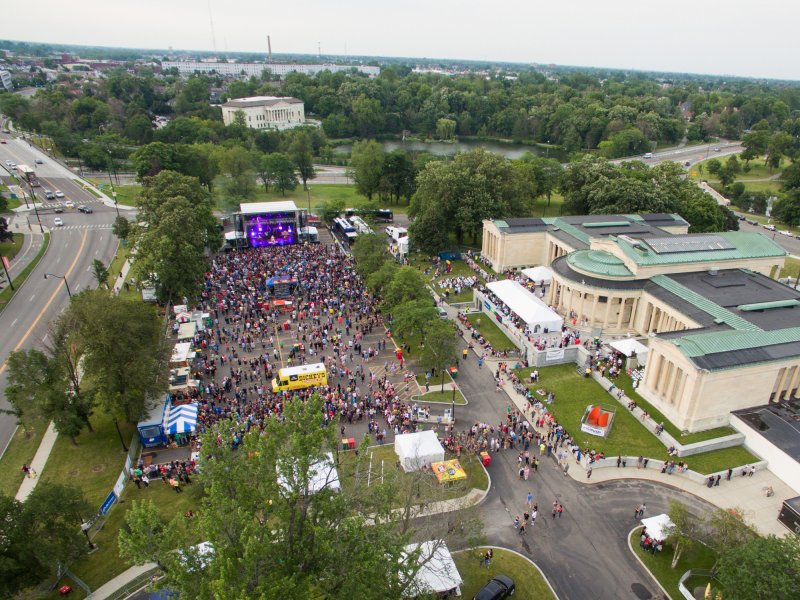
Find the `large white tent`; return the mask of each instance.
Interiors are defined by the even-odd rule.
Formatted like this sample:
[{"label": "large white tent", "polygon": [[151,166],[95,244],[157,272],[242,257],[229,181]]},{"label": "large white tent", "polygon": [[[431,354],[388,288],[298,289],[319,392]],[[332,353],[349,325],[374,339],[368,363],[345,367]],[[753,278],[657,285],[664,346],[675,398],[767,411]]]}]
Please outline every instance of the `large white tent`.
[{"label": "large white tent", "polygon": [[459,588],[463,582],[451,554],[444,541],[440,540],[425,541],[420,544],[410,544],[405,547],[406,553],[410,554],[419,549],[418,563],[420,566],[408,588],[404,592],[405,596],[414,597],[429,594],[443,594],[453,591],[460,595]]},{"label": "large white tent", "polygon": [[444,461],[444,449],[438,439],[435,432],[431,430],[426,431],[404,434],[395,436],[395,451],[400,461],[402,468],[407,472],[420,470],[424,465],[429,465],[434,462]]},{"label": "large white tent", "polygon": [[[290,482],[282,473],[278,472],[278,483],[285,491],[291,491],[297,486],[304,489],[306,494],[310,495],[325,489],[337,491],[341,488],[337,470],[334,461],[333,456],[331,452],[326,452],[324,457],[309,466],[307,487],[303,485],[303,482]],[[297,479],[297,473],[293,470],[293,478]]]},{"label": "large white tent", "polygon": [[652,517],[641,519],[641,523],[646,529],[650,537],[658,541],[663,541],[668,537],[670,530],[675,526],[667,514],[660,514]]},{"label": "large white tent", "polygon": [[537,284],[541,283],[542,281],[546,284],[550,284],[552,280],[552,272],[550,268],[543,266],[537,266],[535,267],[529,268],[522,270],[522,273]]},{"label": "large white tent", "polygon": [[538,325],[540,329],[547,329],[551,331],[559,331],[563,324],[563,318],[556,312],[550,308],[542,301],[516,281],[512,280],[502,280],[488,283],[487,288],[493,292],[501,301],[533,329]]},{"label": "large white tent", "polygon": [[625,339],[615,340],[609,343],[610,346],[627,357],[631,357],[635,353],[640,364],[645,364],[649,348],[645,345],[634,339],[629,338]]}]

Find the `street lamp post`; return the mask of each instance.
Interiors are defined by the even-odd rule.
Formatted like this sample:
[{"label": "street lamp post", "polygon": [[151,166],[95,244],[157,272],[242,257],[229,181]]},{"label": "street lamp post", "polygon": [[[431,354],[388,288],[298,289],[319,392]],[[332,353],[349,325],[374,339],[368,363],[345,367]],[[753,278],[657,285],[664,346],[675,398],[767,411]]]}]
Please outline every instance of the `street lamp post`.
[{"label": "street lamp post", "polygon": [[451,413],[451,424],[455,425],[455,398],[456,384],[452,382],[452,390]]},{"label": "street lamp post", "polygon": [[113,417],[113,422],[115,426],[117,432],[122,446],[123,447],[123,451],[127,453],[128,451],[129,450],[124,441],[124,439],[118,425],[118,421],[116,417]]},{"label": "street lamp post", "polygon": [[116,213],[118,218],[120,215],[116,195],[114,184],[111,173],[111,167],[113,156],[111,150],[107,149],[109,156],[109,160],[107,163],[107,171],[112,191],[112,197],[114,201]]},{"label": "street lamp post", "polygon": [[48,279],[49,277],[53,277],[58,279],[62,279],[66,288],[67,293],[70,298],[72,297],[71,291],[67,280],[66,275],[60,275],[49,273],[44,273],[44,279]]},{"label": "street lamp post", "polygon": [[26,180],[30,188],[32,202],[39,226],[40,226],[40,232],[44,235],[44,230],[41,221],[36,204],[36,199],[34,187],[31,181],[30,177],[31,177],[30,173],[26,173]]}]

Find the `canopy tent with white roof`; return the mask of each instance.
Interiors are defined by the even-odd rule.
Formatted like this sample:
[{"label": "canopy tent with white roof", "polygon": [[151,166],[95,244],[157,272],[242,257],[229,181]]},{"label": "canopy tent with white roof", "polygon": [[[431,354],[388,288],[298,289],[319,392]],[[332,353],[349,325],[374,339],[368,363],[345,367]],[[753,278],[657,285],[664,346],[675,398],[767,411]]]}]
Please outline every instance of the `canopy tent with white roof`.
[{"label": "canopy tent with white roof", "polygon": [[[336,491],[341,489],[340,482],[334,460],[331,452],[326,452],[324,457],[309,466],[307,488],[307,495],[313,494],[325,489]],[[285,491],[292,491],[297,482],[289,482],[283,474],[279,472],[278,477],[278,483]],[[295,470],[294,475],[298,475]]]},{"label": "canopy tent with white roof", "polygon": [[189,321],[180,325],[178,332],[178,340],[189,340],[193,338],[197,332],[198,328],[197,323],[193,321]]},{"label": "canopy tent with white roof", "polygon": [[173,406],[171,407],[167,424],[167,432],[170,434],[190,433],[195,431],[197,425],[198,403],[189,403],[183,405]]},{"label": "canopy tent with white roof", "polygon": [[420,470],[424,465],[429,465],[434,462],[444,461],[444,449],[438,439],[435,432],[431,430],[405,434],[395,436],[395,451],[405,472]]},{"label": "canopy tent with white roof", "polygon": [[537,266],[531,268],[523,269],[522,273],[537,284],[543,282],[546,284],[550,284],[552,280],[552,271],[550,268],[543,266]]},{"label": "canopy tent with white roof", "polygon": [[411,583],[404,592],[405,596],[415,597],[430,594],[443,594],[453,591],[460,596],[459,588],[463,582],[450,552],[445,542],[441,540],[433,540],[420,543],[413,543],[406,546],[405,551],[409,554],[419,549],[418,564],[420,565]]},{"label": "canopy tent with white roof", "polygon": [[172,352],[170,362],[173,363],[184,363],[194,357],[194,353],[191,349],[191,342],[182,342],[175,345]]},{"label": "canopy tent with white roof", "polygon": [[622,339],[609,342],[609,345],[616,350],[628,357],[636,354],[639,364],[645,364],[649,348],[640,342],[634,339],[629,338],[627,339]]},{"label": "canopy tent with white roof", "polygon": [[546,329],[550,331],[559,331],[563,324],[563,318],[556,312],[550,308],[542,301],[516,281],[512,280],[502,280],[488,283],[487,288],[493,293],[512,311],[532,329],[538,325],[540,329]]},{"label": "canopy tent with white roof", "polygon": [[661,514],[652,517],[641,519],[641,523],[646,529],[649,536],[658,541],[664,541],[669,535],[674,525],[673,523],[667,514]]}]

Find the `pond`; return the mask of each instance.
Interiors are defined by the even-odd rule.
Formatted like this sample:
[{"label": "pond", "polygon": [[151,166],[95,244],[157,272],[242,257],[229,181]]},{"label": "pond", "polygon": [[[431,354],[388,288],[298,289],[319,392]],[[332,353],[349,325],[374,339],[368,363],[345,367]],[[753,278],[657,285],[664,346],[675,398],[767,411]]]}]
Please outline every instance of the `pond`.
[{"label": "pond", "polygon": [[[468,152],[477,148],[482,148],[510,159],[518,159],[528,152],[538,156],[549,156],[563,161],[565,157],[560,149],[550,149],[537,146],[509,143],[481,141],[477,140],[461,140],[453,142],[407,140],[393,139],[379,141],[383,146],[384,151],[389,152],[399,148],[415,153],[426,152],[439,156],[452,156],[459,152]],[[342,144],[334,147],[334,152],[349,155],[352,149],[352,144]]]}]

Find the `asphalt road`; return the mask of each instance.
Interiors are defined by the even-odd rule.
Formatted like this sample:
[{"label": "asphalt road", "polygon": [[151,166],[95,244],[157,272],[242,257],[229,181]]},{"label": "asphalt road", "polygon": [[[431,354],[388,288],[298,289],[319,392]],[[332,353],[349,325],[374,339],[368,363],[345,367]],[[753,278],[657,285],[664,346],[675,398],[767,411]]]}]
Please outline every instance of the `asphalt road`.
[{"label": "asphalt road", "polygon": [[[38,199],[41,189],[61,190],[66,196],[58,202],[72,200],[76,205],[87,204],[93,208],[93,214],[83,214],[74,209],[65,209],[62,214],[55,214],[52,208],[41,208],[39,214],[42,225],[51,232],[50,246],[41,261],[0,316],[0,388],[0,410],[10,407],[5,398],[7,358],[12,351],[40,346],[46,340],[49,322],[69,304],[66,289],[62,280],[54,278],[43,279],[46,272],[66,277],[72,294],[96,285],[91,269],[92,260],[98,259],[108,265],[114,256],[118,242],[111,232],[111,225],[116,215],[114,208],[107,206],[76,184],[71,173],[35,148],[22,141],[0,134],[8,142],[0,145],[0,175],[6,175],[5,160],[35,167],[42,187],[35,189]],[[16,419],[11,415],[0,413],[0,452],[4,451],[16,428]],[[12,217],[12,229],[22,231],[38,229],[37,217],[32,210]],[[64,227],[54,227],[54,220],[57,216],[62,218]],[[44,165],[35,165],[33,160],[38,157],[43,160]],[[8,177],[3,177],[4,182],[9,183]]]},{"label": "asphalt road", "polygon": [[[779,233],[770,231],[766,229],[761,225],[752,225],[744,221],[740,221],[739,226],[741,231],[756,231],[768,236],[794,256],[800,256],[800,241],[795,237],[786,236]],[[746,217],[750,216],[745,213],[736,213],[742,214]]]},{"label": "asphalt road", "polygon": [[673,148],[653,153],[652,159],[644,159],[641,155],[613,160],[612,163],[617,164],[633,160],[640,160],[652,166],[668,161],[678,162],[685,167],[687,162],[691,165],[702,160],[709,158],[724,156],[739,153],[743,151],[743,147],[740,142],[731,142],[722,140],[717,143],[690,146],[686,146],[679,148]]}]

